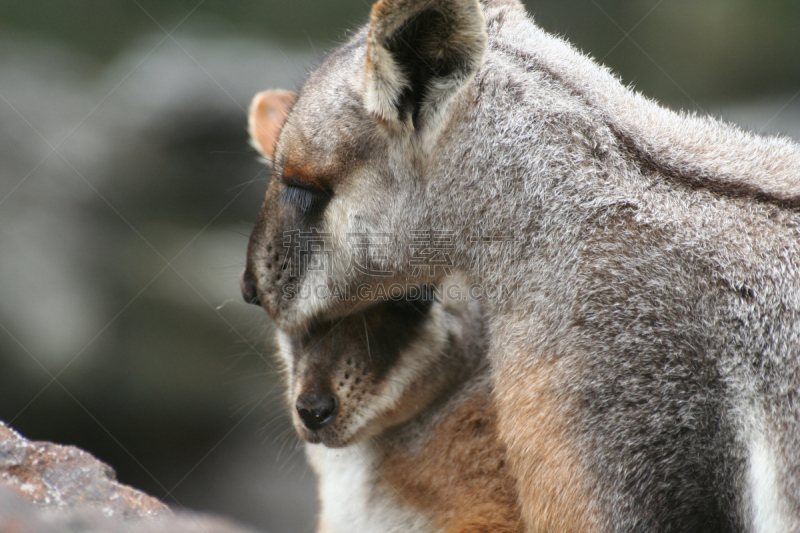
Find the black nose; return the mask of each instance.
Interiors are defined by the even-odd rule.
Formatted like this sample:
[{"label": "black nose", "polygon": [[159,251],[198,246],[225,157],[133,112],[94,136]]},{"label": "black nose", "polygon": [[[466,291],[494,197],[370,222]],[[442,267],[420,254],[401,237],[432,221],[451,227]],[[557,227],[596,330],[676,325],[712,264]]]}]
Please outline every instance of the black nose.
[{"label": "black nose", "polygon": [[249,304],[260,305],[258,291],[255,280],[249,269],[244,269],[240,275],[240,288],[245,302]]},{"label": "black nose", "polygon": [[297,411],[305,427],[311,430],[319,430],[334,419],[336,410],[338,406],[338,399],[334,394],[328,393],[322,394],[312,393],[300,396],[296,404]]}]

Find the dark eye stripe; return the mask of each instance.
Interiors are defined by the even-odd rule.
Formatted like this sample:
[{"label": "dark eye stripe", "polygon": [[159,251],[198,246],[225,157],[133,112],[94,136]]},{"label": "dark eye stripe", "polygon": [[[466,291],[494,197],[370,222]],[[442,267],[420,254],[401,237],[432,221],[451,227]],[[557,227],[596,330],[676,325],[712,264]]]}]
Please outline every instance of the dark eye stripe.
[{"label": "dark eye stripe", "polygon": [[421,293],[413,298],[407,297],[401,300],[389,302],[388,310],[397,313],[406,313],[415,318],[425,317],[429,312],[433,304],[437,299],[435,292],[432,288],[426,286],[422,288]]}]

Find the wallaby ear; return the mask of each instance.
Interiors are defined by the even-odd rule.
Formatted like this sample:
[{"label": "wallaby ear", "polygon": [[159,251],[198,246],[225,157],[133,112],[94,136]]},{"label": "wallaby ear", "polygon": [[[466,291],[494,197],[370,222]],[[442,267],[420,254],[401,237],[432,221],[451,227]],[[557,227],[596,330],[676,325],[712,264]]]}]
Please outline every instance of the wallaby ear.
[{"label": "wallaby ear", "polygon": [[365,104],[369,112],[386,121],[410,122],[414,128],[422,128],[435,121],[450,101],[471,78],[482,63],[487,41],[486,23],[478,0],[380,0],[372,8],[365,73],[366,90]]},{"label": "wallaby ear", "polygon": [[277,140],[296,98],[294,93],[282,90],[272,90],[259,93],[253,98],[250,108],[248,121],[250,138],[253,145],[261,154],[272,161]]}]

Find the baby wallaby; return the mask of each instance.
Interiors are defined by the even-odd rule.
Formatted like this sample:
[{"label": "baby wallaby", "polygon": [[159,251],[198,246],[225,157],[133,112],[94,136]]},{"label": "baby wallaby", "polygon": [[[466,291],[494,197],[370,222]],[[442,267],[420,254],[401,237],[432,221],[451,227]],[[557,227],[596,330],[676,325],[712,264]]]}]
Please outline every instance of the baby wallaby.
[{"label": "baby wallaby", "polygon": [[288,395],[295,429],[305,441],[310,464],[318,474],[321,509],[318,533],[407,533],[420,532],[475,533],[482,532],[509,533],[522,532],[514,483],[507,470],[504,448],[498,440],[488,367],[485,357],[487,333],[478,301],[449,297],[457,285],[447,285],[447,291],[426,287],[400,298],[381,301],[338,320],[317,324],[301,337],[278,333],[280,351],[289,385]]}]

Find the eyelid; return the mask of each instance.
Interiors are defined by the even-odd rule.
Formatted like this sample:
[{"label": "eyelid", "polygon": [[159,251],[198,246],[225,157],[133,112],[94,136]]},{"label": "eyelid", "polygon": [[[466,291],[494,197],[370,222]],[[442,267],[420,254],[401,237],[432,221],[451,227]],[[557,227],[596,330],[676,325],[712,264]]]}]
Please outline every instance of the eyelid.
[{"label": "eyelid", "polygon": [[316,187],[305,182],[291,177],[283,176],[282,179],[283,183],[288,187],[294,187],[309,190],[313,192],[324,192],[317,187]]}]

